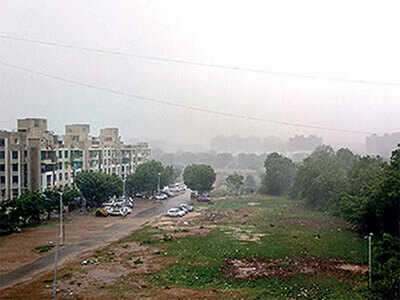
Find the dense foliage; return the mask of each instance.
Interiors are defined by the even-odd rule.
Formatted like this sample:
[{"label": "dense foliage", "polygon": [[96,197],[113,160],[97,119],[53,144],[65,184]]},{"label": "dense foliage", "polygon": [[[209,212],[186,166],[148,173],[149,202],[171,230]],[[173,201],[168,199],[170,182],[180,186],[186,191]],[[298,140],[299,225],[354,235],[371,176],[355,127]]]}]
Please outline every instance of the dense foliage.
[{"label": "dense foliage", "polygon": [[237,173],[236,173],[229,175],[226,179],[226,181],[230,190],[235,194],[238,195],[244,183],[244,181],[243,183],[244,178],[243,176]]},{"label": "dense foliage", "polygon": [[118,176],[114,174],[109,175],[101,172],[85,171],[78,173],[75,179],[75,183],[78,188],[85,198],[87,202],[87,206],[94,207],[98,207],[110,197],[115,196],[121,196],[123,192],[123,183],[122,179]]},{"label": "dense foliage", "polygon": [[330,146],[320,146],[308,157],[304,159],[302,163],[298,165],[293,187],[291,192],[292,196],[303,199],[310,206],[319,209],[326,209],[335,207],[337,205],[342,194],[345,190],[346,182],[346,174],[345,170],[342,166],[338,157]]},{"label": "dense foliage", "polygon": [[211,190],[216,179],[216,174],[211,166],[202,164],[198,165],[193,164],[186,167],[184,170],[183,176],[184,182],[190,189],[195,190],[201,193],[207,192]]},{"label": "dense foliage", "polygon": [[247,194],[252,194],[256,192],[257,188],[257,185],[254,176],[250,174],[248,174],[245,179],[244,184],[244,192]]},{"label": "dense foliage", "polygon": [[374,250],[372,299],[399,299],[400,283],[400,153],[400,148],[394,151],[388,164],[378,157],[358,157],[345,148],[335,152],[329,146],[323,146],[318,148],[298,166],[294,185],[291,194],[296,197],[304,199],[309,206],[330,211],[340,215],[350,222],[363,234],[374,232],[374,239],[377,244]]},{"label": "dense foliage", "polygon": [[263,186],[263,191],[268,194],[275,195],[281,195],[288,191],[291,187],[295,176],[296,170],[295,164],[289,159],[275,152],[268,155],[264,163],[265,169],[265,175],[262,182]]},{"label": "dense foliage", "polygon": [[161,161],[164,165],[185,166],[192,164],[206,164],[211,166],[216,169],[243,169],[257,170],[261,169],[266,156],[265,154],[244,153],[240,153],[237,155],[232,155],[231,153],[223,152],[225,153],[205,152],[197,153],[189,152],[163,153],[161,150],[155,150],[153,153],[155,159]]},{"label": "dense foliage", "polygon": [[29,191],[23,194],[19,197],[12,200],[1,202],[0,207],[0,233],[9,233],[19,226],[27,226],[41,224],[45,219],[49,220],[51,214],[58,211],[60,207],[60,196],[62,196],[64,206],[74,205],[81,196],[80,192],[72,188],[66,188],[63,190],[47,190],[42,193]]},{"label": "dense foliage", "polygon": [[146,162],[138,166],[134,174],[128,176],[127,178],[126,185],[128,194],[132,194],[134,192],[155,192],[159,186],[159,184],[161,188],[174,182],[180,176],[181,170],[178,168],[172,166],[168,166],[164,167],[161,162],[153,160],[152,161]]}]

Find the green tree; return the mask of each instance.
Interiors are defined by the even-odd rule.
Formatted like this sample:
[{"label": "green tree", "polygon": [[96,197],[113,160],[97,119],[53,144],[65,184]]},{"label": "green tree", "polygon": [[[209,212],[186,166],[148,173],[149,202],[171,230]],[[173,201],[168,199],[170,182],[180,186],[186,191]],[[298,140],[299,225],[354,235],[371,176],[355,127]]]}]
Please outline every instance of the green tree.
[{"label": "green tree", "polygon": [[216,179],[216,174],[212,167],[208,165],[202,164],[197,165],[193,164],[188,166],[184,170],[183,176],[184,182],[191,190],[197,190],[199,193],[210,192]]},{"label": "green tree", "polygon": [[250,194],[252,194],[256,192],[257,188],[256,182],[254,176],[250,174],[248,174],[244,182],[244,189],[245,193]]},{"label": "green tree", "polygon": [[[67,187],[62,191],[63,203],[63,204],[69,207],[69,210],[71,210],[75,209],[80,206],[83,199],[83,195],[82,194],[78,189],[69,187]],[[76,200],[78,199],[82,200],[80,201]]]},{"label": "green tree", "polygon": [[369,216],[366,209],[367,204],[371,195],[379,182],[384,175],[384,171],[387,166],[388,165],[381,160],[383,159],[366,156],[359,159],[353,163],[352,168],[348,171],[347,178],[348,185],[346,193],[340,198],[340,214],[348,221],[357,226],[360,231],[366,233],[370,232],[370,223],[369,219],[374,216]]},{"label": "green tree", "polygon": [[173,182],[175,175],[173,167],[169,166],[165,169],[162,164],[163,163],[153,160],[152,161],[146,162],[138,166],[134,174],[128,176],[126,183],[127,189],[129,193],[138,192],[153,192],[157,190],[159,181],[160,179],[160,188]]},{"label": "green tree", "polygon": [[242,186],[243,186],[244,182],[243,183],[244,178],[243,176],[237,173],[235,173],[230,175],[225,179],[229,188],[234,194],[238,195]]},{"label": "green tree", "polygon": [[346,172],[341,166],[332,148],[328,146],[320,146],[307,158],[297,167],[296,175],[291,193],[292,196],[299,198],[304,199],[308,205],[317,209],[325,209],[330,208],[335,209],[339,204],[339,200],[346,190]]},{"label": "green tree", "polygon": [[43,207],[47,214],[47,220],[49,220],[52,212],[59,209],[60,195],[59,191],[57,190],[47,190],[42,194],[44,194],[44,198]]},{"label": "green tree", "polygon": [[273,195],[281,195],[286,192],[291,188],[295,176],[296,170],[296,166],[290,159],[283,156],[275,152],[268,155],[266,159],[264,164],[265,168],[265,175],[263,179],[263,192]]},{"label": "green tree", "polygon": [[123,184],[122,179],[118,176],[114,174],[110,175],[104,173],[88,171],[84,171],[77,174],[75,178],[75,183],[78,188],[87,201],[87,205],[91,207],[98,207],[110,197],[115,195],[117,196],[121,196],[123,191]]},{"label": "green tree", "polygon": [[39,192],[28,191],[24,193],[19,197],[11,201],[11,218],[14,220],[18,220],[17,223],[22,222],[23,225],[31,225],[40,224],[41,220],[40,216],[46,211],[44,202],[45,200],[44,196]]},{"label": "green tree", "polygon": [[377,242],[373,250],[373,263],[374,267],[372,275],[373,277],[373,284],[372,291],[374,296],[373,299],[400,299],[400,237],[393,237],[389,234],[384,233],[382,239]]},{"label": "green tree", "polygon": [[392,152],[392,156],[389,165],[384,170],[384,175],[378,177],[378,181],[373,190],[368,197],[364,213],[361,218],[365,224],[367,230],[379,235],[387,233],[394,237],[400,237],[400,148],[399,148]]}]

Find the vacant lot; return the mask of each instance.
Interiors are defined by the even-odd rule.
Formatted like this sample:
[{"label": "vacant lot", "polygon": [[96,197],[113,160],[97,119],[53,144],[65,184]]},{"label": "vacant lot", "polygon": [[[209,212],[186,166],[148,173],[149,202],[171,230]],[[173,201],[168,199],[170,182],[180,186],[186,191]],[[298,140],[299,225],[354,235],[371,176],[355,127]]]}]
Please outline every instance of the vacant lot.
[{"label": "vacant lot", "polygon": [[[196,205],[196,211],[182,218],[172,219],[161,217],[125,238],[93,253],[86,254],[76,261],[64,266],[59,273],[59,293],[62,299],[258,299],[361,299],[360,292],[366,283],[366,243],[350,230],[347,224],[340,220],[321,213],[313,212],[303,208],[302,204],[281,198],[263,197],[217,201],[214,205]],[[3,294],[4,298],[37,299],[50,298],[52,290],[51,273],[33,282],[6,290]]]}]

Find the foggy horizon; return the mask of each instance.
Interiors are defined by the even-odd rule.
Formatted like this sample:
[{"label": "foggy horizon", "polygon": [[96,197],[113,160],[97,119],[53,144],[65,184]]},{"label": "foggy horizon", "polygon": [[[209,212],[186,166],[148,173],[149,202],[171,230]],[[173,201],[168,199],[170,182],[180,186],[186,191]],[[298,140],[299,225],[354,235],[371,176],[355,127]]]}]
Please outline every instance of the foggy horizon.
[{"label": "foggy horizon", "polygon": [[[358,1],[338,1],[331,4],[309,1],[300,4],[294,1],[282,1],[278,3],[255,3],[252,7],[243,2],[221,1],[216,2],[172,1],[88,1],[84,7],[79,0],[65,3],[40,0],[35,2],[17,1],[3,1],[0,16],[0,35],[62,44],[194,62],[270,71],[276,75],[157,61],[91,52],[0,38],[0,60],[10,64],[84,83],[197,108],[275,121],[381,134],[399,129],[398,119],[400,86],[356,83],[351,80],[396,83],[400,73],[398,56],[400,44],[394,37],[399,24],[394,3],[386,6]],[[273,135],[285,139],[295,135],[320,135],[326,144],[363,144],[368,135],[280,125],[267,122],[233,118],[121,96],[43,77],[0,65],[0,129],[14,129],[18,118],[34,117],[47,118],[50,130],[63,135],[65,125],[73,123],[90,123],[92,135],[97,135],[100,128],[112,126],[119,128],[124,141],[141,140],[163,140],[180,145],[199,145],[208,148],[210,139],[218,135],[256,136],[262,138]],[[315,76],[315,79],[286,76],[285,73]],[[307,4],[313,8],[309,11],[302,9]]]}]

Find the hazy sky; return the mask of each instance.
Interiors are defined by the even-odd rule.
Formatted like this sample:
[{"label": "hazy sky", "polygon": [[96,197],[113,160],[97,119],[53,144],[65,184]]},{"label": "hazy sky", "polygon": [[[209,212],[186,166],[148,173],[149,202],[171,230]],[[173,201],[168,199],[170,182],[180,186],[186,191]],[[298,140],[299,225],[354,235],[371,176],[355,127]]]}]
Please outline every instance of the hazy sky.
[{"label": "hazy sky", "polygon": [[[400,25],[398,1],[297,1],[208,1],[82,0],[0,0],[0,34],[85,47],[121,51],[135,54],[283,72],[361,80],[400,82],[400,40],[398,36]],[[391,87],[327,81],[322,79],[312,80],[158,62],[82,51],[0,39],[0,60],[23,67],[121,91],[224,112],[247,115],[273,120],[329,127],[378,132],[400,129],[400,86]],[[324,137],[326,141],[349,142],[364,141],[365,135],[337,133],[276,125],[268,123],[235,119],[146,102],[93,90],[18,71],[0,65],[0,128],[15,129],[17,117],[48,117],[50,129],[64,134],[64,125],[70,123],[90,123],[92,133],[97,135],[99,128],[110,125],[120,127],[123,138],[144,137],[190,144],[207,142],[217,134],[255,136],[306,134],[314,133]]]}]

